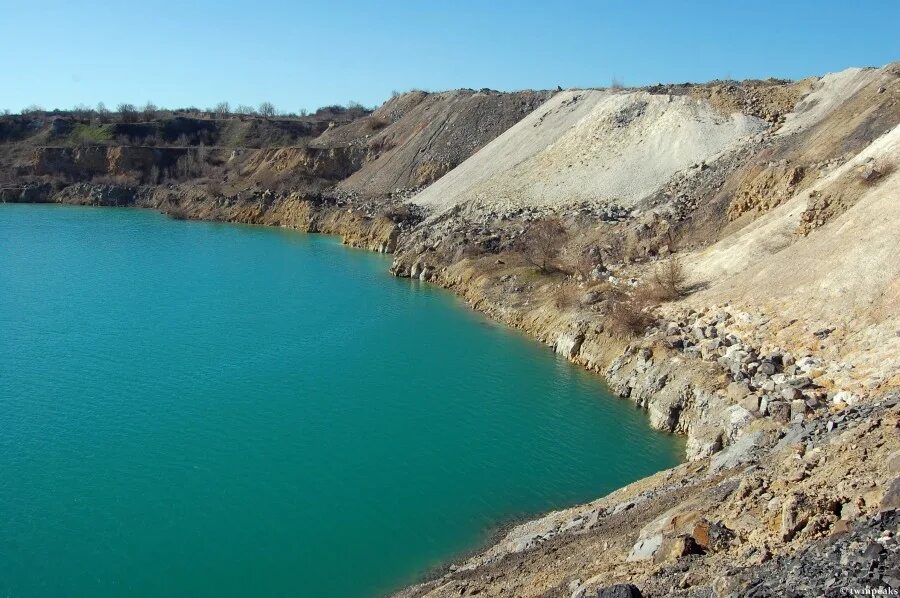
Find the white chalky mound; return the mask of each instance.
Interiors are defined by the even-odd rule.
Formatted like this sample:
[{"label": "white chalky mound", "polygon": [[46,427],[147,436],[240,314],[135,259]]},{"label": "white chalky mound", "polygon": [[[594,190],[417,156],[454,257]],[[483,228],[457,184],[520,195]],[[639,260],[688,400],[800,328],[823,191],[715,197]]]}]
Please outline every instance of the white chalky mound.
[{"label": "white chalky mound", "polygon": [[439,213],[462,203],[485,209],[558,206],[584,201],[594,203],[615,202],[625,207],[631,207],[661,188],[675,173],[701,161],[708,162],[766,128],[765,121],[737,113],[727,117],[717,113],[707,102],[688,97],[675,97],[638,92],[584,91],[569,90],[556,95],[535,111],[414,198],[413,202]]}]

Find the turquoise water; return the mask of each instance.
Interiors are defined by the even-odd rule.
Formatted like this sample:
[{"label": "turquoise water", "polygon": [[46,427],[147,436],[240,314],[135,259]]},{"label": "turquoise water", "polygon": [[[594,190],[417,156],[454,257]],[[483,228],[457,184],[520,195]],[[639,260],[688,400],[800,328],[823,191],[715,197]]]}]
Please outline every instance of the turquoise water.
[{"label": "turquoise water", "polygon": [[273,229],[169,220],[150,211],[42,206],[0,206],[0,596],[373,596],[409,583],[434,566],[485,541],[490,530],[508,519],[586,501],[678,461],[681,447],[673,438],[650,430],[640,411],[608,395],[601,383],[530,340],[492,324],[443,291],[388,275],[386,257],[343,247],[331,238]]}]

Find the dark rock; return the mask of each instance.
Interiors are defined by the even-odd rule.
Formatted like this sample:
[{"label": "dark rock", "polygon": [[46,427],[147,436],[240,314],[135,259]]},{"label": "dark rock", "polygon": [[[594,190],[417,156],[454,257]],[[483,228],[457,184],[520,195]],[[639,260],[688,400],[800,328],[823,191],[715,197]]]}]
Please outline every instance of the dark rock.
[{"label": "dark rock", "polygon": [[811,385],[812,381],[809,377],[805,376],[792,376],[786,380],[786,384],[790,387],[797,389],[805,388]]},{"label": "dark rock", "polygon": [[885,548],[877,542],[871,542],[866,548],[863,552],[863,557],[868,560],[872,561],[876,561],[880,559],[881,555],[885,552]]},{"label": "dark rock", "polygon": [[774,420],[783,423],[790,421],[790,407],[787,403],[778,401],[768,403],[768,412]]},{"label": "dark rock", "polygon": [[775,364],[767,360],[763,360],[760,364],[757,369],[757,373],[767,375],[765,376],[770,376],[776,372],[776,368]]},{"label": "dark rock", "polygon": [[597,598],[643,598],[643,595],[639,589],[632,584],[615,584],[617,585],[610,586],[596,590],[594,597]]}]

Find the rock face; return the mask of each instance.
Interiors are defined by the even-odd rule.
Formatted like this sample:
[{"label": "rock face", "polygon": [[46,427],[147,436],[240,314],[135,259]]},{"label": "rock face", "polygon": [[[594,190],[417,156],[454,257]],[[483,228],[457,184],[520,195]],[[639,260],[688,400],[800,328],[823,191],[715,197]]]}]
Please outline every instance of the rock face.
[{"label": "rock face", "polygon": [[35,175],[63,175],[75,178],[89,178],[95,175],[119,175],[132,173],[147,174],[155,167],[161,170],[173,168],[178,161],[193,150],[182,148],[161,148],[125,146],[82,146],[80,147],[44,147],[34,150],[31,160],[31,167]]}]

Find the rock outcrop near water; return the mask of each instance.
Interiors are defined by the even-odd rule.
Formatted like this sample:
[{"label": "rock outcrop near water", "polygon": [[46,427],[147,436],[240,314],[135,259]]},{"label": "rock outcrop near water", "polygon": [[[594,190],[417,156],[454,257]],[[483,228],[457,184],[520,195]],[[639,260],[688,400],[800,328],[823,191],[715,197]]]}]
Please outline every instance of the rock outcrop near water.
[{"label": "rock outcrop near water", "polygon": [[[648,413],[651,426],[685,436],[687,463],[589,503],[514,527],[498,544],[399,594],[403,596],[556,596],[783,595],[788,591],[837,596],[849,589],[897,587],[900,468],[900,259],[900,66],[854,69],[797,82],[776,80],[652,86],[646,89],[500,93],[487,90],[400,94],[370,114],[324,113],[279,126],[264,119],[190,126],[180,145],[167,141],[171,123],[148,122],[136,138],[71,115],[6,117],[0,129],[1,200],[144,206],[178,217],[264,224],[340,235],[351,245],[394,254],[392,272],[446,287],[489,316],[527,332],[563,356],[603,375],[615,392]],[[106,140],[83,144],[85,126],[110,133]],[[274,144],[240,144],[262,136]]]}]

